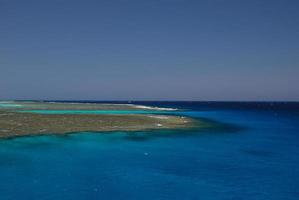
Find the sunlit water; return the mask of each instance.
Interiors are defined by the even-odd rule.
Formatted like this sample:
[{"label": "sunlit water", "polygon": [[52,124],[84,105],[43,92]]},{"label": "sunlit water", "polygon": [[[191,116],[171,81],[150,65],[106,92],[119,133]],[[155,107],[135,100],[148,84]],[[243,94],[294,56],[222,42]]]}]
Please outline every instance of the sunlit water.
[{"label": "sunlit water", "polygon": [[299,177],[299,114],[298,105],[283,106],[257,105],[248,106],[241,104],[240,105],[187,103],[152,103],[157,106],[168,106],[186,108],[183,114],[195,117],[202,117],[232,124],[242,128],[235,130],[206,130],[202,132],[179,132],[165,131],[124,133],[126,132],[108,133],[94,133],[74,134],[66,136],[43,136],[18,138],[0,141],[0,199],[104,199],[209,199],[213,200],[226,199],[278,199],[298,199]]}]

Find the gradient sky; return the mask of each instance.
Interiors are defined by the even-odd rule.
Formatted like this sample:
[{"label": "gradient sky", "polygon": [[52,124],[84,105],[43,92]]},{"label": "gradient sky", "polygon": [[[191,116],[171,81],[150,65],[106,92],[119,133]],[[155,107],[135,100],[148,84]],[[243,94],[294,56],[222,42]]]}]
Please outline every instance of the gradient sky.
[{"label": "gradient sky", "polygon": [[78,1],[54,0],[42,1],[18,0],[0,0],[0,99],[113,100],[253,100],[282,100],[299,101],[299,1],[295,0],[234,0],[179,1],[171,0],[138,0],[134,1],[118,0]]}]

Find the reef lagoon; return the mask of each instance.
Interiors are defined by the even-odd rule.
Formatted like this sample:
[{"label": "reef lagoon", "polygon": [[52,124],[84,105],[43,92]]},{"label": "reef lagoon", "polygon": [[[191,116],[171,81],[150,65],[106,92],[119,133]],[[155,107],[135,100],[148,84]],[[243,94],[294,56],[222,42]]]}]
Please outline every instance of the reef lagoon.
[{"label": "reef lagoon", "polygon": [[[143,111],[132,109],[133,115],[161,115],[154,112],[169,112],[162,115],[205,121],[219,125],[214,127],[185,129],[179,128],[126,131],[92,132],[87,131],[68,134],[51,134],[6,138],[0,139],[0,200],[27,199],[64,200],[85,199],[194,199],[217,200],[221,199],[268,200],[297,200],[299,196],[299,103],[273,103],[269,102],[261,103],[250,102],[246,103],[212,102],[84,102],[89,103],[91,111],[95,109],[94,103],[133,104],[158,108],[169,108],[163,111],[159,110],[152,112],[146,111],[146,107],[141,107]],[[6,102],[1,104],[3,109],[18,109],[22,112],[24,106],[13,103]],[[118,112],[106,107],[103,112],[109,110],[113,113],[95,113],[111,116],[108,114],[129,115],[128,110]],[[47,115],[42,106],[37,106],[29,112]],[[71,105],[62,114],[74,115],[78,114]]]}]

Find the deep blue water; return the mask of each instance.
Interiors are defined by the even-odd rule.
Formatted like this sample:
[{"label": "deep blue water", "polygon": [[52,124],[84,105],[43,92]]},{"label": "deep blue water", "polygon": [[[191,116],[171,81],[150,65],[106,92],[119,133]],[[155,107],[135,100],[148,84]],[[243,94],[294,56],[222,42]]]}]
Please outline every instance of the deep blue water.
[{"label": "deep blue water", "polygon": [[299,199],[299,105],[295,103],[264,103],[178,102],[141,102],[141,104],[185,109],[183,114],[195,117],[202,117],[242,127],[238,129],[208,130],[201,132],[179,132],[167,131],[127,133],[123,132],[111,133],[94,133],[74,134],[66,136],[49,136],[27,137],[4,140],[0,140],[0,199],[94,199],[208,199],[213,200],[226,199],[279,200],[284,199],[295,200]]}]

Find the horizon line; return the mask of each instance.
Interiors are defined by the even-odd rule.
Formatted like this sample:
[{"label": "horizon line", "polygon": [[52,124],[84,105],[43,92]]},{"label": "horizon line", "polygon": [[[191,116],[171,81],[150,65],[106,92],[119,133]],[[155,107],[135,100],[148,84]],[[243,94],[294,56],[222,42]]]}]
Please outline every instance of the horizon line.
[{"label": "horizon line", "polygon": [[74,100],[66,99],[62,100],[48,99],[0,99],[0,101],[38,101],[51,102],[49,101],[58,102],[200,102],[204,103],[205,102],[211,102],[218,103],[216,102],[223,103],[299,103],[299,100],[87,100],[89,99],[81,100]]}]

